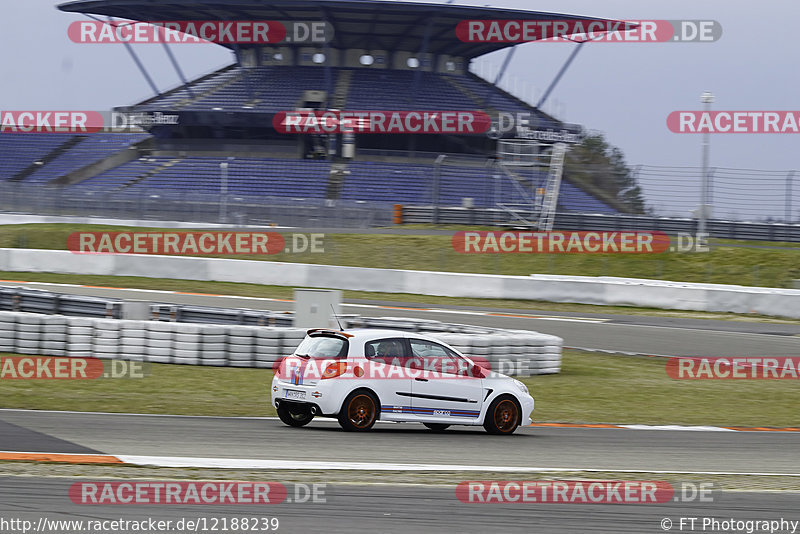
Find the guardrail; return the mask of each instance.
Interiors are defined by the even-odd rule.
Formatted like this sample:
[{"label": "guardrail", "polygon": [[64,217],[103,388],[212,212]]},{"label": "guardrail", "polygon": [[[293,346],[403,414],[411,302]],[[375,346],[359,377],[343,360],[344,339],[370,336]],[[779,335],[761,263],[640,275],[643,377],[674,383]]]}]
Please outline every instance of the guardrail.
[{"label": "guardrail", "polygon": [[60,294],[42,290],[0,286],[0,310],[23,312],[70,315],[71,316],[121,318],[123,303],[121,299],[104,298],[76,295]]},{"label": "guardrail", "polygon": [[[0,311],[0,353],[6,352],[33,355],[132,360],[170,364],[270,368],[283,357],[292,353],[306,335],[306,329],[282,327],[198,324],[171,322],[122,320]],[[448,344],[465,355],[489,362],[492,370],[518,376],[560,373],[563,340],[555,336],[526,331],[510,331],[433,323],[411,319],[380,318],[372,322],[359,319],[364,325],[379,325],[384,328],[390,323],[394,328],[431,329],[430,335]],[[440,331],[451,327],[455,332]]]},{"label": "guardrail", "polygon": [[242,309],[235,309],[168,304],[153,304],[149,306],[150,315],[153,320],[207,324],[229,324],[267,326],[293,326],[293,312],[283,312]]}]

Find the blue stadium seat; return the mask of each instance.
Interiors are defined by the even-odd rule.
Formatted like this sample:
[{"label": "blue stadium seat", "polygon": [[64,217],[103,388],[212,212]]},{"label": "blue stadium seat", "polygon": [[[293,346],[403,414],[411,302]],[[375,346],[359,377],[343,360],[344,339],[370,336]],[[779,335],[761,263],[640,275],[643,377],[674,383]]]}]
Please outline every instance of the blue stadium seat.
[{"label": "blue stadium seat", "polygon": [[176,161],[168,156],[135,160],[77,184],[73,188],[85,189],[118,190],[122,194],[141,194],[146,192],[172,194],[185,192],[219,194],[221,189],[221,163],[228,162],[227,189],[230,195],[269,197],[325,198],[331,164],[325,161],[274,159],[231,159],[216,157],[193,157]]},{"label": "blue stadium seat", "polygon": [[9,179],[35,162],[40,160],[71,138],[72,134],[28,133],[0,133],[0,177],[0,181]]},{"label": "blue stadium seat", "polygon": [[[430,205],[433,201],[433,183],[434,169],[433,165],[365,162],[352,162],[349,167],[351,174],[345,179],[341,195],[342,200],[356,200],[392,203]],[[472,198],[475,207],[493,207],[497,202],[516,203],[524,202],[525,198],[508,178],[491,168],[477,167],[445,166],[442,171],[440,180],[439,203],[444,206],[461,206],[464,198]],[[559,209],[565,211],[613,214],[617,211],[564,179],[559,197]]]},{"label": "blue stadium seat", "polygon": [[[205,78],[137,106],[138,111],[184,110],[196,111],[220,109],[226,111],[273,113],[295,109],[305,90],[319,90],[333,92],[342,73],[346,70],[352,72],[346,110],[471,110],[491,108],[512,113],[525,112],[537,113],[533,108],[497,89],[490,83],[472,74],[459,75],[407,70],[352,68],[330,68],[331,80],[326,80],[326,69],[319,67],[260,66],[253,68],[234,67],[224,69]],[[552,120],[538,113],[542,126],[556,125]],[[459,90],[459,85],[468,91]]]},{"label": "blue stadium seat", "polygon": [[95,133],[80,136],[82,140],[76,145],[67,150],[30,175],[25,178],[24,183],[44,183],[70,173],[92,163],[102,160],[115,153],[125,149],[133,144],[149,137],[149,134],[123,134]]}]

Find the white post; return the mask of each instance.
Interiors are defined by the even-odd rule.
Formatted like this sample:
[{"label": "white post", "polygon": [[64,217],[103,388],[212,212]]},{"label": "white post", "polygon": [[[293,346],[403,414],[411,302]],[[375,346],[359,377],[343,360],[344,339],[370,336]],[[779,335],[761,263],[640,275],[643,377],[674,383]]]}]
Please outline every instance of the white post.
[{"label": "white post", "polygon": [[222,162],[220,165],[221,176],[220,191],[220,213],[219,217],[221,223],[227,223],[227,206],[228,184],[228,162]]},{"label": "white post", "polygon": [[[706,131],[703,135],[702,176],[701,184],[700,209],[698,227],[698,234],[706,234],[707,221],[709,174],[710,132]],[[711,105],[714,101],[714,96],[711,92],[705,91],[701,97],[701,101],[705,106],[705,112],[709,114]]]}]

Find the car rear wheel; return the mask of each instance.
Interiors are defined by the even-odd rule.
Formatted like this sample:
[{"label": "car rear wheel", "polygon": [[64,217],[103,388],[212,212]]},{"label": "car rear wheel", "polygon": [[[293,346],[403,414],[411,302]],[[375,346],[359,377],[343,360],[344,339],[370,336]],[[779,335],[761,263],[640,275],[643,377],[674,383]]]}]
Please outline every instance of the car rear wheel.
[{"label": "car rear wheel", "polygon": [[314,417],[311,413],[310,408],[303,406],[291,406],[291,403],[283,402],[276,410],[281,421],[287,425],[294,427],[301,427],[307,425]]},{"label": "car rear wheel", "polygon": [[492,402],[487,411],[484,426],[485,430],[490,434],[503,435],[509,435],[513,433],[519,425],[521,417],[519,405],[511,397],[505,396],[496,399]]},{"label": "car rear wheel", "polygon": [[451,426],[451,425],[439,423],[423,423],[426,427],[436,432],[440,432],[445,430]]},{"label": "car rear wheel", "polygon": [[347,431],[366,431],[372,428],[379,416],[379,404],[375,395],[367,391],[357,391],[350,394],[345,400],[338,417],[338,420],[342,428]]}]

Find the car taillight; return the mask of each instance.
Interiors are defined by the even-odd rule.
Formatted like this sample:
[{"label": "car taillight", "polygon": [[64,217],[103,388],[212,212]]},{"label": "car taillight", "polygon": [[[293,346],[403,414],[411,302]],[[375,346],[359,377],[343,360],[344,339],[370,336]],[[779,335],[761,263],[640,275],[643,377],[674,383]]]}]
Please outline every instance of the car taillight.
[{"label": "car taillight", "polygon": [[327,379],[337,377],[346,372],[347,370],[347,362],[337,362],[335,363],[328,364],[326,368],[321,377],[323,379]]}]

